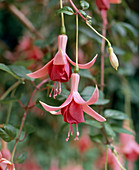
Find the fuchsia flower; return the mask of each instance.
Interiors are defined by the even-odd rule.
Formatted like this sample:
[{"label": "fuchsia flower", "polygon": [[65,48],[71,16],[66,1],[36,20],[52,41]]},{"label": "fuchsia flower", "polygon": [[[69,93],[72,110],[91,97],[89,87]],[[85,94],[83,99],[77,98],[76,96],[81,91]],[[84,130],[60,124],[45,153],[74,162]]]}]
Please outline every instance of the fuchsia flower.
[{"label": "fuchsia flower", "polygon": [[[69,129],[68,136],[66,140],[67,141],[69,140],[71,128],[71,124],[76,124],[76,130],[77,128],[76,136],[75,140],[78,140],[79,133],[78,128],[78,124],[85,121],[83,111],[92,117],[101,122],[105,121],[106,119],[97,113],[90,107],[87,105],[90,105],[96,102],[98,99],[99,94],[97,86],[92,96],[88,101],[84,101],[78,92],[79,76],[80,75],[76,73],[72,73],[71,78],[71,91],[67,99],[66,100],[61,106],[57,107],[53,107],[46,104],[40,101],[41,105],[43,106],[45,110],[50,112],[52,114],[57,115],[62,114],[63,118],[64,121],[68,123],[69,123]],[[60,111],[56,112],[55,111],[60,109]]]},{"label": "fuchsia flower", "polygon": [[[58,51],[54,58],[43,67],[42,68],[38,70],[33,73],[28,74],[29,77],[34,78],[40,78],[45,76],[48,74],[51,80],[55,82],[54,85],[54,87],[51,92],[50,95],[50,97],[54,88],[54,99],[56,95],[61,93],[61,82],[65,82],[69,81],[70,78],[72,73],[71,67],[69,63],[69,62],[73,65],[75,66],[77,64],[71,60],[66,53],[67,37],[67,35],[59,35],[58,38]],[[97,56],[95,56],[89,63],[85,64],[79,64],[79,68],[83,69],[87,69],[91,67],[93,65],[95,61]],[[57,81],[57,86],[56,84]]]},{"label": "fuchsia flower", "polygon": [[138,157],[139,153],[139,144],[135,141],[135,137],[134,136],[122,133],[120,135],[120,142],[122,147],[122,151],[124,155],[128,161],[136,161]]},{"label": "fuchsia flower", "polygon": [[116,4],[121,3],[121,0],[97,0],[95,1],[98,8],[100,9],[102,18],[103,20],[104,25],[108,24],[107,23],[107,11],[109,8],[109,4],[111,3],[115,3]]},{"label": "fuchsia flower", "polygon": [[[121,169],[112,152],[111,149],[108,149],[108,154],[107,152],[108,156],[107,161],[109,162],[107,162],[109,166],[112,170],[121,170]],[[96,166],[99,170],[104,168],[106,156],[105,151],[103,155],[102,156],[102,157],[99,158],[96,163]],[[122,165],[124,163],[123,158],[120,156],[122,155],[118,156],[118,158]],[[120,148],[115,147],[117,148],[115,149],[119,151]]]},{"label": "fuchsia flower", "polygon": [[15,170],[14,165],[13,163],[12,163],[8,160],[2,157],[1,151],[0,153],[0,170]]}]

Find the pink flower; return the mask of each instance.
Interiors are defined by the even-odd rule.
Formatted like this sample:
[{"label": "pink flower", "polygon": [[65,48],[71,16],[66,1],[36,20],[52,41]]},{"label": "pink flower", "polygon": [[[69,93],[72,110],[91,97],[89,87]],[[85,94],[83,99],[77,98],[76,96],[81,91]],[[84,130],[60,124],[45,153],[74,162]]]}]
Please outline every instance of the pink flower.
[{"label": "pink flower", "polygon": [[[58,51],[53,59],[45,65],[45,66],[38,70],[33,73],[28,74],[29,77],[34,78],[40,78],[45,76],[48,74],[51,80],[54,81],[55,81],[54,86],[50,94],[50,97],[54,88],[54,99],[56,95],[61,93],[61,82],[65,82],[69,81],[70,78],[72,73],[71,67],[69,63],[69,62],[73,65],[75,66],[77,64],[71,60],[66,53],[67,37],[67,35],[59,35],[58,38]],[[87,69],[93,65],[95,61],[97,56],[90,61],[90,62],[86,64],[79,64],[79,68],[83,69]],[[57,81],[57,86],[56,84]]]},{"label": "pink flower", "polygon": [[[107,161],[109,162],[107,162],[109,166],[110,166],[112,170],[121,170],[121,169],[114,156],[111,150],[112,149],[108,149],[108,156]],[[101,157],[97,160],[96,167],[100,170],[101,168],[102,170],[105,164],[105,162],[106,156],[104,151],[104,155],[103,153],[102,157]],[[119,161],[123,164],[123,160],[121,156],[118,156]],[[118,149],[119,151],[119,148],[115,148]]]},{"label": "pink flower", "polygon": [[136,161],[139,154],[139,144],[135,141],[135,137],[131,135],[122,133],[120,135],[120,142],[122,147],[122,151],[124,155],[128,161]]},{"label": "pink flower", "polygon": [[[90,105],[96,102],[98,98],[99,94],[97,86],[92,96],[87,102],[83,100],[79,93],[78,92],[79,76],[80,75],[76,73],[72,73],[71,80],[71,91],[68,97],[64,103],[61,106],[57,107],[53,107],[46,104],[40,101],[41,105],[45,108],[44,109],[48,111],[52,114],[57,115],[62,114],[63,118],[64,121],[68,123],[69,123],[69,129],[68,136],[66,140],[67,141],[69,140],[71,128],[71,124],[76,124],[76,130],[77,128],[76,136],[75,140],[78,140],[79,133],[78,128],[78,123],[84,122],[84,116],[83,111],[92,117],[101,122],[105,121],[106,119],[97,113],[90,107],[87,105]],[[60,111],[56,112],[55,111],[60,109]]]},{"label": "pink flower", "polygon": [[109,3],[113,3],[117,4],[121,2],[120,0],[97,0],[95,1],[98,8],[100,9],[102,18],[103,20],[104,25],[108,24],[107,23],[107,11],[109,8]]},{"label": "pink flower", "polygon": [[6,170],[4,169],[9,170],[15,170],[14,165],[13,163],[12,163],[8,160],[2,157],[1,151],[0,153],[0,170]]}]

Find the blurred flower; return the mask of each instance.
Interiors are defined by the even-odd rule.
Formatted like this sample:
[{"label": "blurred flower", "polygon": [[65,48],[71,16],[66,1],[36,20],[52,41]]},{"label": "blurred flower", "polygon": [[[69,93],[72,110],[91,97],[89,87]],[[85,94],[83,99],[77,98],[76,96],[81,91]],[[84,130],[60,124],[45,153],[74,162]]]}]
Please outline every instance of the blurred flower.
[{"label": "blurred flower", "polygon": [[[50,98],[53,90],[54,90],[54,97],[61,93],[61,82],[65,82],[69,81],[70,78],[72,73],[71,67],[69,63],[69,62],[73,65],[75,66],[77,64],[71,60],[66,53],[67,37],[67,35],[59,35],[58,38],[58,51],[53,59],[45,65],[45,66],[38,70],[33,73],[28,74],[29,77],[34,78],[40,78],[46,76],[47,74],[48,73],[51,80],[55,82],[54,85],[54,86],[51,91],[50,96]],[[87,69],[93,65],[95,61],[97,56],[90,61],[90,62],[86,64],[79,64],[79,68],[83,69]],[[56,84],[57,81],[57,86]]]},{"label": "blurred flower", "polygon": [[[109,166],[110,166],[112,170],[121,170],[121,169],[114,156],[111,150],[112,149],[108,149],[108,151],[107,155],[108,153],[107,157],[108,155],[107,160],[109,162],[107,162]],[[101,168],[102,170],[105,164],[105,157],[106,159],[105,151],[103,155],[103,156],[98,159],[96,165],[97,169],[98,167],[99,169],[100,170]],[[123,160],[121,156],[118,156],[119,161],[123,164]],[[119,148],[115,148],[118,150],[119,150]]]},{"label": "blurred flower", "polygon": [[107,11],[109,8],[109,3],[113,3],[117,4],[121,2],[120,0],[97,0],[95,1],[97,6],[99,9],[100,10],[103,21],[103,24],[106,25],[107,23]]},{"label": "blurred flower", "polygon": [[14,165],[13,163],[8,160],[4,158],[3,157],[1,151],[0,153],[0,169],[3,170],[15,170]]},{"label": "blurred flower", "polygon": [[25,35],[20,42],[16,49],[18,52],[25,52],[26,57],[29,61],[31,59],[35,60],[39,60],[43,58],[43,54],[39,47],[38,47],[34,45],[33,44],[33,40],[27,35]]},{"label": "blurred flower", "polygon": [[125,154],[126,159],[130,161],[136,161],[139,154],[139,144],[135,141],[135,137],[134,136],[122,133],[120,135],[120,143],[122,147],[121,146],[124,156]]},{"label": "blurred flower", "polygon": [[[63,116],[63,120],[68,123],[69,123],[69,129],[68,136],[66,139],[66,141],[68,141],[70,136],[71,128],[71,124],[76,124],[76,136],[75,140],[78,140],[79,133],[78,128],[78,123],[84,122],[84,116],[83,111],[92,117],[101,122],[105,121],[106,119],[97,113],[90,107],[87,105],[90,105],[96,102],[98,99],[99,94],[97,86],[92,96],[87,102],[83,100],[79,93],[78,92],[79,76],[80,75],[76,73],[72,73],[71,80],[71,91],[67,99],[66,100],[61,106],[57,107],[53,107],[46,104],[40,101],[41,105],[43,106],[45,110],[50,112],[52,114],[57,115],[62,114]],[[60,111],[56,112],[55,111],[60,109]]]},{"label": "blurred flower", "polygon": [[1,144],[2,146],[1,151],[2,157],[8,160],[12,159],[11,158],[11,154],[8,148],[7,143],[8,142],[5,142],[2,138],[1,140]]},{"label": "blurred flower", "polygon": [[108,48],[109,54],[109,56],[110,62],[113,67],[113,68],[117,70],[117,69],[119,66],[118,58],[117,57],[113,51],[113,49],[114,48],[110,47]]},{"label": "blurred flower", "polygon": [[82,134],[79,141],[75,143],[72,144],[77,147],[80,153],[84,154],[86,152],[91,148],[92,148],[93,145],[91,140],[90,139],[89,135],[88,134],[88,129],[87,128],[83,128],[82,133]]}]

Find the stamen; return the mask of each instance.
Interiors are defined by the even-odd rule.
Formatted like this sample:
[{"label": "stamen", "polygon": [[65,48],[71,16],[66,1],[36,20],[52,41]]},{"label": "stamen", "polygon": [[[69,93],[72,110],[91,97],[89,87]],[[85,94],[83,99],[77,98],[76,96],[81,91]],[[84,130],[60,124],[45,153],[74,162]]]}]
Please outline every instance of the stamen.
[{"label": "stamen", "polygon": [[71,124],[69,124],[69,128],[68,135],[66,139],[66,141],[68,141],[70,136],[71,128]]},{"label": "stamen", "polygon": [[80,139],[77,137],[79,136],[78,125],[77,123],[76,125],[76,138],[74,139],[75,141]]},{"label": "stamen", "polygon": [[61,82],[59,81],[57,82],[55,82],[51,91],[49,95],[50,98],[52,96],[52,92],[54,92],[53,96],[54,100],[58,93],[60,96],[61,90]]},{"label": "stamen", "polygon": [[71,136],[73,136],[74,125],[73,123],[72,128]]},{"label": "stamen", "polygon": [[55,87],[56,82],[55,82],[49,95],[50,98]]}]

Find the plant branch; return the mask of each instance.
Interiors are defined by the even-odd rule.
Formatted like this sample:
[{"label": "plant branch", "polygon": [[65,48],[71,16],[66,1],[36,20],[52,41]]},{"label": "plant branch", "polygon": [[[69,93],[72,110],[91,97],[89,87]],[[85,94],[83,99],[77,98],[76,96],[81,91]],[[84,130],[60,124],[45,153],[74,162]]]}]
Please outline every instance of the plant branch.
[{"label": "plant branch", "polygon": [[38,34],[38,32],[33,25],[25,16],[21,11],[16,8],[17,7],[11,4],[8,5],[7,3],[6,6],[12,14],[16,16],[20,21],[21,22],[22,22],[24,26],[28,28],[30,31],[31,32],[38,38],[43,39],[42,34],[41,36],[39,32]]},{"label": "plant branch", "polygon": [[31,101],[34,96],[36,92],[42,85],[48,81],[48,79],[43,80],[40,84],[37,85],[32,94],[29,100],[26,108],[25,109],[25,110],[21,123],[17,138],[14,145],[11,157],[11,161],[13,162],[13,160],[16,148],[17,144],[20,140],[20,136],[22,131],[25,120],[29,109],[29,107],[31,103]]},{"label": "plant branch", "polygon": [[8,94],[18,86],[21,82],[19,79],[16,83],[11,86],[10,87],[0,98],[0,100],[4,100]]}]

